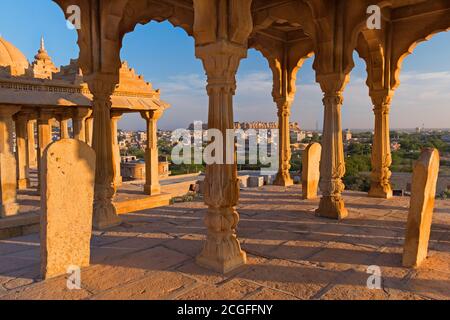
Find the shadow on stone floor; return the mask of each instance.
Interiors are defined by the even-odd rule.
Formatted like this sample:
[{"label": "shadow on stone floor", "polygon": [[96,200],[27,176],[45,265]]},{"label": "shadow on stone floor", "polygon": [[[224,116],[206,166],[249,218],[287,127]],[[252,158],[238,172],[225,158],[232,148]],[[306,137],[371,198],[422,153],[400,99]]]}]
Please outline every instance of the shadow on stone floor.
[{"label": "shadow on stone floor", "polygon": [[[234,273],[238,278],[263,283],[276,283],[280,285],[289,284],[315,286],[324,286],[331,282],[337,285],[347,285],[364,287],[367,280],[367,273],[352,269],[359,266],[367,266],[375,261],[371,251],[353,250],[323,247],[312,252],[310,247],[294,246],[273,246],[260,244],[254,245],[244,244],[243,249],[254,255],[265,256],[270,259],[261,264],[249,264]],[[93,268],[99,268],[103,266],[109,268],[120,268],[124,270],[162,271],[177,272],[178,268],[194,261],[192,256],[187,255],[186,248],[190,248],[194,254],[200,251],[203,241],[180,239],[156,239],[111,237],[109,244],[93,249]],[[26,266],[6,272],[0,272],[0,276],[19,277],[24,281],[28,279],[35,281],[39,280],[39,268],[38,261],[30,262]],[[385,253],[377,253],[379,267],[401,268],[401,253]],[[392,288],[404,289],[407,283],[403,278],[388,276],[382,279]],[[134,239],[142,244],[142,249],[121,253],[121,243]],[[418,279],[414,284],[420,286],[441,288],[450,283],[426,279]],[[119,254],[113,255],[110,251],[105,259],[99,261],[97,249],[114,249]],[[189,276],[204,276],[209,272],[199,267],[189,272]],[[327,264],[345,266],[341,268],[331,269]],[[287,266],[279,260],[294,261]],[[294,262],[308,264],[312,266],[302,266]],[[25,252],[27,245],[23,246],[21,252]],[[260,252],[268,250],[270,254]],[[167,240],[162,244],[160,240]]]},{"label": "shadow on stone floor", "polygon": [[[244,200],[239,209],[241,220],[237,232],[243,248],[251,256],[250,263],[225,278],[230,279],[234,277],[263,284],[275,285],[282,289],[287,285],[307,287],[306,292],[298,292],[297,296],[311,298],[330,283],[365,287],[368,276],[364,269],[373,263],[391,271],[382,278],[393,287],[402,290],[411,285],[408,276],[412,271],[401,267],[401,256],[407,209],[397,206],[394,213],[384,213],[384,205],[362,204],[362,211],[357,213],[352,203],[347,204],[351,211],[349,219],[340,222],[316,217],[307,207],[316,205],[317,201],[300,201],[288,204],[299,205],[296,209],[289,210],[277,202],[278,196],[286,198],[286,193],[269,192],[277,206],[271,207],[273,201],[265,201],[259,191],[255,192],[262,200],[257,202],[248,192],[243,195]],[[218,275],[196,266],[186,270],[186,265],[194,265],[195,257],[202,249],[206,232],[203,220],[207,210],[202,202],[193,202],[126,215],[122,226],[103,232],[95,232],[92,241],[92,266],[85,271],[95,279],[98,271],[115,270],[118,278],[125,277],[127,272],[143,274],[157,272],[180,272],[194,278],[201,278],[211,274]],[[0,241],[0,277],[19,278],[23,281],[35,281],[39,276],[39,236],[17,238],[7,243]],[[436,222],[432,227],[430,247],[441,255],[450,252],[450,225]],[[414,277],[414,286],[432,288],[450,287],[450,283],[444,277],[440,280]]]},{"label": "shadow on stone floor", "polygon": [[136,195],[144,196],[144,194],[143,190],[129,189],[120,188],[117,195],[120,196],[121,194]]}]

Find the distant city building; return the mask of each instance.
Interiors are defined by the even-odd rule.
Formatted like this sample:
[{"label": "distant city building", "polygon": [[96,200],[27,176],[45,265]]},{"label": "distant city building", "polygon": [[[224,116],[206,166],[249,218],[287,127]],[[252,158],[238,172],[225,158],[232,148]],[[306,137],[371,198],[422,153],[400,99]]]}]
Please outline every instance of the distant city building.
[{"label": "distant city building", "polygon": [[[145,180],[146,170],[145,166],[145,162],[138,159],[134,156],[125,156],[121,157],[122,161],[121,166],[121,174],[123,179],[128,180]],[[160,178],[165,178],[169,177],[171,173],[169,169],[170,162],[169,164],[167,157],[159,157],[158,173]]]},{"label": "distant city building", "polygon": [[392,144],[391,142],[391,151],[399,151],[401,148],[401,144],[397,142],[393,142]]},{"label": "distant city building", "polygon": [[347,129],[345,133],[345,140],[346,142],[350,142],[351,141],[353,136],[351,130],[349,129]]},{"label": "distant city building", "polygon": [[307,133],[304,131],[291,131],[291,142],[294,143],[300,143],[307,138]]}]

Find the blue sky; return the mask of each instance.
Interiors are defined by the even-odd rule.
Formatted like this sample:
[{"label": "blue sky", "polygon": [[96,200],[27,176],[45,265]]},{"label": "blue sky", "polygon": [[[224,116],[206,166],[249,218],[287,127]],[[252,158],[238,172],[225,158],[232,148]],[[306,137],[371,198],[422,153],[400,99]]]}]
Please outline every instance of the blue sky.
[{"label": "blue sky", "polygon": [[[134,32],[126,35],[121,55],[133,67],[157,88],[161,89],[163,99],[173,105],[160,122],[160,127],[170,129],[185,127],[195,120],[207,120],[207,98],[204,87],[205,77],[201,62],[194,57],[194,41],[181,29],[172,27],[169,23],[153,23],[143,26],[138,26]],[[450,126],[450,33],[444,33],[436,36],[430,41],[420,44],[412,55],[405,60],[401,78],[402,84],[396,93],[392,107],[391,128],[413,128],[419,126],[441,128]],[[76,32],[67,29],[61,9],[50,0],[2,0],[2,9],[0,13],[0,34],[15,45],[31,60],[37,51],[41,35],[45,36],[46,46],[56,65],[63,65],[68,63],[70,59],[78,57],[77,37]],[[237,77],[238,81],[238,88],[235,100],[235,121],[276,121],[276,109],[271,96],[271,73],[265,60],[257,51],[251,49],[247,59],[242,61]],[[372,107],[365,84],[365,63],[355,56],[356,66],[352,73],[352,79],[345,92],[345,100],[343,108],[343,127],[356,129],[373,127]],[[299,72],[297,85],[298,91],[292,114],[292,121],[298,121],[303,128],[314,129],[317,122],[321,129],[323,119],[322,94],[314,79],[311,58]],[[125,129],[144,129],[144,121],[137,116],[125,116],[119,126]]]}]

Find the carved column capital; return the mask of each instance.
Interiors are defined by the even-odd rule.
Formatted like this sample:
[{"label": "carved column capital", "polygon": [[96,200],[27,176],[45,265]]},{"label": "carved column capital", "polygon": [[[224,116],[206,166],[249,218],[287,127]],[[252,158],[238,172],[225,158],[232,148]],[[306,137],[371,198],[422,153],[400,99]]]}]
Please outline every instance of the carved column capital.
[{"label": "carved column capital", "polygon": [[20,112],[16,113],[13,117],[13,120],[17,122],[24,122],[28,121],[29,118],[29,114],[28,114],[24,112]]},{"label": "carved column capital", "polygon": [[336,91],[338,92],[325,92],[324,94],[323,103],[325,107],[334,107],[338,106],[338,107],[342,106],[342,105],[344,101],[343,94],[341,91]]},{"label": "carved column capital", "polygon": [[87,82],[90,92],[94,95],[96,100],[105,100],[110,99],[110,96],[114,93],[116,86],[119,82],[118,75],[101,73],[96,73],[87,77]]},{"label": "carved column capital", "polygon": [[222,91],[224,90],[234,95],[236,88],[236,80],[235,76],[241,60],[247,56],[247,48],[225,41],[219,41],[219,42],[203,46],[196,47],[196,54],[197,58],[201,59],[208,79],[207,91],[211,94],[216,91]]},{"label": "carved column capital", "polygon": [[121,119],[123,115],[123,112],[118,110],[112,110],[111,113],[111,118],[112,120],[116,120],[117,121]]},{"label": "carved column capital", "polygon": [[275,103],[277,104],[278,114],[279,117],[284,116],[288,116],[288,118],[291,114],[291,109],[294,99],[290,97],[286,98],[287,97],[277,97],[275,98],[274,99]]},{"label": "carved column capital", "polygon": [[46,108],[39,110],[38,116],[38,120],[41,122],[46,122],[50,121],[50,120],[55,118],[55,116],[54,111],[50,109],[44,109]]},{"label": "carved column capital", "polygon": [[389,114],[392,100],[394,93],[394,91],[390,90],[379,90],[377,91],[372,91],[370,92],[370,96],[374,105],[374,107],[373,111],[376,113]]},{"label": "carved column capital", "polygon": [[143,111],[141,112],[141,116],[143,119],[148,121],[153,120],[157,121],[162,117],[163,113],[163,111],[161,110],[151,110],[147,111]]},{"label": "carved column capital", "polygon": [[72,116],[70,112],[59,112],[55,113],[55,118],[56,118],[58,122],[60,122],[68,120],[72,118]]}]

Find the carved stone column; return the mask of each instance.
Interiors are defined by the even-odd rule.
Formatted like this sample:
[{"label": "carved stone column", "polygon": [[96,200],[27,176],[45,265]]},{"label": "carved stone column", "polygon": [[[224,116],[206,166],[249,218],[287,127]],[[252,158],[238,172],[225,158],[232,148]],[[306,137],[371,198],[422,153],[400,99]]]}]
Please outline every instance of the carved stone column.
[{"label": "carved stone column", "polygon": [[324,114],[324,125],[322,141],[322,152],[320,168],[321,176],[320,188],[322,192],[322,196],[319,207],[315,212],[319,216],[335,219],[342,219],[348,216],[348,212],[344,205],[344,201],[341,194],[344,190],[345,186],[342,180],[346,170],[344,156],[343,140],[341,120],[341,109],[343,102],[343,90],[349,79],[349,76],[339,75],[316,76],[324,93],[324,97],[323,101],[325,109]]},{"label": "carved stone column", "polygon": [[59,137],[62,139],[70,139],[69,128],[68,121],[69,120],[65,119],[60,122],[60,131],[61,136]]},{"label": "carved stone column", "polygon": [[39,112],[37,124],[38,126],[38,171],[39,189],[40,185],[41,171],[42,165],[41,163],[44,152],[48,145],[52,143],[52,129],[51,120],[55,117],[52,111],[43,109]]},{"label": "carved stone column", "polygon": [[60,130],[60,139],[70,139],[68,118],[66,115],[62,114],[58,114],[56,117],[57,121],[59,122]]},{"label": "carved stone column", "polygon": [[384,91],[371,92],[371,95],[374,106],[375,122],[375,132],[373,141],[372,154],[371,188],[369,192],[370,197],[389,199],[392,198],[393,194],[392,188],[390,182],[391,174],[390,167],[392,164],[392,159],[390,141],[390,135],[389,116],[390,108],[393,92],[382,90]]},{"label": "carved stone column", "polygon": [[29,119],[27,123],[27,138],[28,142],[27,144],[28,152],[27,150],[28,167],[31,169],[37,169],[38,165],[37,155],[36,136],[36,120],[33,119]]},{"label": "carved stone column", "polygon": [[145,158],[146,164],[146,181],[144,189],[144,193],[148,195],[157,195],[161,193],[161,188],[159,180],[159,154],[158,147],[157,126],[157,122],[162,115],[162,111],[150,111],[146,112],[141,112],[142,117],[146,120],[147,136],[147,145]]},{"label": "carved stone column", "polygon": [[94,118],[90,117],[86,119],[85,123],[85,127],[86,143],[91,146],[92,146],[93,128],[93,119]]},{"label": "carved stone column", "polygon": [[121,161],[120,150],[118,140],[118,122],[122,116],[122,112],[112,111],[111,114],[112,141],[113,145],[113,149],[114,171],[114,185],[116,189],[121,186],[123,182],[121,174]]},{"label": "carved stone column", "polygon": [[20,107],[3,105],[0,108],[0,216],[2,218],[16,215],[18,213],[19,207],[17,203],[17,175],[16,160],[13,151],[13,115],[20,111]]},{"label": "carved stone column", "polygon": [[[239,215],[236,210],[239,197],[239,182],[237,176],[237,164],[226,164],[227,152],[235,152],[235,150],[228,150],[224,145],[223,164],[215,164],[207,165],[204,185],[205,189],[205,202],[209,208],[205,220],[208,231],[206,242],[202,252],[197,258],[197,263],[202,266],[213,269],[219,272],[225,273],[246,263],[246,253],[242,250],[235,231],[239,221]],[[196,52],[198,58],[202,59],[208,78],[207,90],[209,97],[209,104],[208,127],[220,130],[225,138],[227,129],[234,130],[233,111],[233,98],[236,88],[235,76],[241,59],[246,57],[246,48],[226,42],[219,42],[205,46],[197,47]]]},{"label": "carved stone column", "polygon": [[16,151],[17,173],[17,186],[19,190],[27,189],[30,185],[29,175],[28,158],[28,150],[27,129],[28,115],[26,114],[20,113],[15,116],[16,140]]},{"label": "carved stone column", "polygon": [[111,101],[111,96],[115,88],[116,80],[112,75],[98,73],[91,76],[88,80],[89,88],[93,96],[93,114],[94,118],[93,135],[93,148],[96,152],[96,174],[94,204],[94,209],[93,226],[97,229],[103,229],[115,226],[121,224],[121,220],[117,213],[112,201],[116,191],[114,184],[114,170],[112,132],[110,115],[112,102]]},{"label": "carved stone column", "polygon": [[85,122],[87,118],[91,116],[92,112],[90,109],[86,108],[76,108],[73,113],[73,117],[72,119],[73,123],[74,139],[80,140],[81,141],[86,142],[86,131]]},{"label": "carved stone column", "polygon": [[291,113],[292,99],[288,98],[281,98],[276,100],[278,108],[279,130],[279,171],[275,180],[273,184],[280,186],[284,186],[286,187],[294,184],[290,174],[291,163],[290,165],[291,157],[290,130],[290,117]]}]

